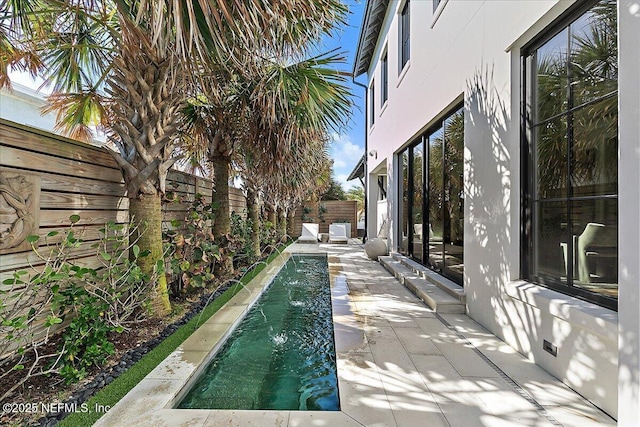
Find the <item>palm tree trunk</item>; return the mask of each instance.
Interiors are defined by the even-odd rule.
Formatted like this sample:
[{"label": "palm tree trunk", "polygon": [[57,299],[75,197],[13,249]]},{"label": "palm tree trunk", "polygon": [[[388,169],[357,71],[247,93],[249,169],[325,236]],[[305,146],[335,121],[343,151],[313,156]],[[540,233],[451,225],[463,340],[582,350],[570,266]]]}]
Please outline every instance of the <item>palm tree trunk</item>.
[{"label": "palm tree trunk", "polygon": [[295,229],[295,209],[289,209],[288,213],[287,222],[287,231],[288,235],[292,238],[294,237]]},{"label": "palm tree trunk", "polygon": [[[212,202],[215,207],[215,218],[212,229],[214,237],[217,241],[220,241],[231,233],[229,195],[229,172],[230,158],[220,155],[212,156],[211,161],[214,169],[215,183],[215,189],[212,194]],[[233,261],[230,255],[224,251],[225,247],[221,245],[222,255],[216,267],[217,274],[221,277],[227,277],[233,275]]]},{"label": "palm tree trunk", "polygon": [[274,229],[275,230],[277,226],[277,212],[275,206],[271,205],[270,207],[269,205],[267,217],[269,222],[271,222]]},{"label": "palm tree trunk", "polygon": [[259,206],[256,192],[252,190],[247,190],[247,202],[248,212],[249,218],[251,222],[251,247],[252,255],[256,257],[260,257],[261,252],[260,237],[260,217]]},{"label": "palm tree trunk", "polygon": [[[143,272],[152,276],[155,265],[159,262],[164,263],[162,235],[162,228],[161,196],[157,195],[140,195],[136,198],[130,199],[129,212],[132,225],[134,225],[131,238],[134,240],[139,237],[137,244],[140,248],[148,249],[151,253],[147,256],[138,258],[137,263]],[[164,272],[160,272],[157,276],[156,292],[152,299],[152,308],[154,312],[158,317],[167,315],[171,310],[166,278]]]},{"label": "palm tree trunk", "polygon": [[277,210],[277,219],[278,241],[284,241],[286,238],[287,226],[287,222],[286,211],[284,207],[279,207]]},{"label": "palm tree trunk", "polygon": [[215,238],[231,233],[230,223],[229,198],[229,159],[222,156],[215,156],[212,160],[215,178],[215,188],[212,194],[212,201],[215,207],[215,211],[216,215],[212,230]]}]

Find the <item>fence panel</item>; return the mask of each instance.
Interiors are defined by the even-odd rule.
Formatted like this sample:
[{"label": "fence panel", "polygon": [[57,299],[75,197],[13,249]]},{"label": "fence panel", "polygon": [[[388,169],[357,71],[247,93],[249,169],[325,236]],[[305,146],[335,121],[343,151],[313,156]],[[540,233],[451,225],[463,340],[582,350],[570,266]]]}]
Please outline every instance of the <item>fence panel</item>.
[{"label": "fence panel", "polygon": [[300,237],[303,222],[319,223],[319,233],[328,233],[330,223],[346,222],[351,224],[351,237],[357,237],[357,201],[331,201],[309,202],[303,202],[303,205],[297,208],[294,220],[294,237]]},{"label": "fence panel", "polygon": [[[65,230],[71,215],[79,215],[81,219],[75,226],[85,243],[74,254],[73,259],[86,265],[97,265],[91,245],[99,239],[99,230],[107,222],[125,223],[129,220],[128,213],[129,203],[120,169],[107,150],[0,119],[0,281],[12,276],[14,270],[37,268],[44,263],[32,254],[31,246],[25,239],[27,235],[40,235],[42,241],[48,232]],[[212,181],[177,171],[170,171],[167,180],[167,191],[175,192],[182,202],[164,203],[163,208],[163,227],[169,227],[172,219],[184,220],[188,210],[188,203],[194,199],[196,193],[202,194],[206,203],[211,203]],[[241,189],[230,188],[230,209],[246,217],[246,202]],[[49,239],[50,243],[57,243],[62,236]]]}]

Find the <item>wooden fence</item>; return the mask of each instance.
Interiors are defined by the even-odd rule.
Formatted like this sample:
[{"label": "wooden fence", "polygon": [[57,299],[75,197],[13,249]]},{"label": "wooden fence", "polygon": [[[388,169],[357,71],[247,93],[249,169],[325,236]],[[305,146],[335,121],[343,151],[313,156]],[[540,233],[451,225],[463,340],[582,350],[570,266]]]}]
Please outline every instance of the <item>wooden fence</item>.
[{"label": "wooden fence", "polygon": [[294,219],[294,232],[293,237],[297,237],[301,234],[302,222],[319,223],[319,233],[328,233],[329,224],[339,222],[346,222],[351,223],[351,237],[357,237],[357,201],[321,201],[319,202],[304,202],[301,206],[296,209],[296,213]]},{"label": "wooden fence", "polygon": [[[42,264],[25,240],[27,235],[34,234],[41,236],[42,241],[48,232],[64,230],[69,224],[69,216],[76,214],[81,218],[77,225],[85,242],[81,247],[73,251],[72,256],[77,264],[94,267],[99,265],[91,246],[99,237],[99,231],[107,222],[126,223],[128,219],[128,204],[121,172],[111,155],[103,149],[0,119],[0,281],[12,276],[13,271],[37,266]],[[181,172],[171,171],[167,181],[167,191],[174,191],[185,201],[192,200],[196,193],[202,193],[207,201],[211,200],[212,183],[208,180]],[[172,219],[184,219],[187,209],[187,203],[168,203],[163,206],[163,226],[168,227]],[[231,209],[246,216],[246,203],[240,190],[233,188],[229,190]]]}]

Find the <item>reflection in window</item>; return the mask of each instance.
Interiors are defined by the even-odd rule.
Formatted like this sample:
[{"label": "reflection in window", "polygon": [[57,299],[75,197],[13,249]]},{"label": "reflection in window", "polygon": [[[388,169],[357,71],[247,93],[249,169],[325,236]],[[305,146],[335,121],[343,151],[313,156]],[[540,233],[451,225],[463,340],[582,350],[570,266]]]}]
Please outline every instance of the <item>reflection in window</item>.
[{"label": "reflection in window", "polygon": [[401,171],[401,178],[399,184],[400,185],[399,194],[403,197],[400,206],[399,218],[401,218],[401,226],[399,232],[399,238],[400,246],[399,251],[404,254],[408,254],[409,244],[409,165],[409,153],[407,148],[400,154],[399,159]]},{"label": "reflection in window", "polygon": [[381,100],[381,105],[384,105],[388,98],[388,55],[389,54],[385,53],[382,59],[381,70],[382,89]]},{"label": "reflection in window", "polygon": [[464,134],[464,110],[460,108],[442,121],[440,126],[428,134],[429,156],[428,208],[429,214],[429,265],[458,283],[462,283],[464,268],[464,190],[463,186]]},{"label": "reflection in window", "polygon": [[412,189],[411,198],[412,202],[411,217],[412,222],[411,226],[412,234],[412,256],[419,261],[423,262],[423,184],[424,180],[423,175],[423,149],[422,142],[412,147],[412,155],[411,159],[412,165]]},{"label": "reflection in window", "polygon": [[443,154],[444,132],[441,126],[428,136],[429,155],[428,182],[428,203],[429,221],[428,225],[429,237],[429,246],[428,250],[429,258],[429,265],[438,271],[442,271],[444,266],[443,261],[444,252],[443,247],[444,225],[444,220],[443,216],[444,210],[443,177]]},{"label": "reflection in window", "polygon": [[615,309],[617,296],[617,150],[618,119],[617,100],[617,58],[616,1],[604,0],[578,12],[559,32],[553,34],[525,51],[526,69],[527,107],[525,115],[531,153],[526,212],[530,212],[526,256],[526,274],[529,279]]},{"label": "reflection in window", "polygon": [[440,121],[417,140],[399,154],[400,170],[400,193],[403,201],[399,206],[399,215],[401,226],[399,250],[403,253],[446,276],[457,283],[462,285],[464,272],[464,189],[463,185],[464,135],[464,111],[461,107]]}]

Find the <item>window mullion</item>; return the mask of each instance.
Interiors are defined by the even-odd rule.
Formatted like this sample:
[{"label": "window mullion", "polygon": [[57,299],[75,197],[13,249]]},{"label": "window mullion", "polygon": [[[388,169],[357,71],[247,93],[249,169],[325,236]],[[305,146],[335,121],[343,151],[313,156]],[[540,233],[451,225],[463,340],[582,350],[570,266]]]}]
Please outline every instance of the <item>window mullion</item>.
[{"label": "window mullion", "polygon": [[567,226],[566,235],[568,252],[567,259],[567,285],[573,288],[574,268],[576,264],[574,242],[573,236],[574,232],[573,217],[573,203],[572,199],[573,195],[572,174],[573,150],[573,139],[574,135],[573,126],[573,115],[572,111],[573,107],[572,73],[571,58],[571,49],[572,27],[570,24],[567,31],[567,50],[566,71],[567,77],[566,81],[567,85],[567,113],[566,117],[567,123],[567,129],[566,146],[567,154],[566,177],[567,199]]}]

